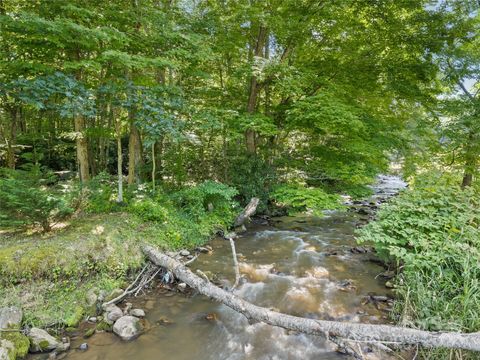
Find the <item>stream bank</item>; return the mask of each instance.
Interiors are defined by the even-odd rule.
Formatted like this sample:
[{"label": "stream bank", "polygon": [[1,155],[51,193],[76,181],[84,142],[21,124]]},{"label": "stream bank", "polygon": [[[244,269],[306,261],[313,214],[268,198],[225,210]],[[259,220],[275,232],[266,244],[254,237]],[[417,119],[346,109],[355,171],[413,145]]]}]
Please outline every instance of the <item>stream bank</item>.
[{"label": "stream bank", "polygon": [[[355,242],[354,229],[370,220],[379,204],[406,185],[396,177],[381,177],[374,189],[376,194],[366,201],[351,204],[351,211],[327,213],[323,218],[304,216],[274,218],[270,224],[253,224],[236,242],[243,279],[237,294],[248,301],[286,313],[311,318],[373,323],[388,323],[388,313],[391,307],[393,294],[385,285],[388,275],[368,247],[358,247]],[[72,337],[72,348],[77,349],[83,343],[88,343],[88,351],[73,350],[65,355],[67,359],[238,359],[276,359],[305,358],[339,359],[343,356],[338,353],[336,347],[320,338],[288,332],[262,324],[249,324],[243,316],[224,306],[216,304],[188,289],[166,287],[160,284],[145,296],[128,300],[134,307],[146,309],[146,332],[135,341],[125,342],[109,332],[97,333],[85,341],[80,332],[77,337]],[[218,284],[230,287],[234,277],[229,243],[217,237],[210,244],[214,253],[201,255],[192,265],[192,270],[200,269]]]}]

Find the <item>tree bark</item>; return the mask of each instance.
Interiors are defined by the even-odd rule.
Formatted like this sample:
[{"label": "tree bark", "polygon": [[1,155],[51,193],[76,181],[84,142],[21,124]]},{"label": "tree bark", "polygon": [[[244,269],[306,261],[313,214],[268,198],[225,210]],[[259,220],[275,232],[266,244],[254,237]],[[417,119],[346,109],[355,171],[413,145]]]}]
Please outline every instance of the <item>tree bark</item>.
[{"label": "tree bark", "polygon": [[85,121],[83,115],[77,114],[74,119],[74,126],[76,134],[76,150],[77,158],[79,169],[79,176],[81,182],[87,182],[90,178],[89,165],[88,146],[88,142],[86,136],[84,132],[85,128]]},{"label": "tree bark", "polygon": [[15,169],[16,164],[15,153],[15,149],[17,133],[17,126],[18,120],[20,116],[20,110],[18,106],[13,105],[10,110],[10,127],[8,132],[9,136],[5,136],[7,142],[6,161],[7,167],[11,169]]},{"label": "tree bark", "polygon": [[128,177],[128,184],[130,185],[135,182],[140,183],[139,168],[142,160],[141,141],[140,134],[137,128],[133,122],[133,115],[131,112],[130,117],[130,124],[129,147],[129,154]]},{"label": "tree bark", "polygon": [[[247,114],[254,114],[256,109],[257,100],[258,94],[260,87],[258,83],[256,75],[252,75],[250,79],[249,95],[247,105]],[[255,57],[259,57],[263,55],[263,49],[267,33],[266,27],[260,26],[255,48],[254,55]],[[247,129],[245,132],[245,136],[246,148],[248,154],[256,154],[256,135],[255,131],[251,129]]]},{"label": "tree bark", "polygon": [[427,347],[440,347],[480,351],[480,333],[473,333],[469,334],[449,332],[431,332],[389,325],[368,324],[321,320],[298,317],[277,312],[252,304],[238,297],[231,293],[217,287],[208,281],[197,276],[181,263],[150,246],[144,246],[143,251],[147,258],[156,265],[163,267],[172,272],[174,276],[200,293],[226,305],[234,310],[243,314],[251,321],[263,322],[270,325],[311,335],[339,338],[355,341],[375,343],[390,342],[407,345],[421,345]]},{"label": "tree bark", "polygon": [[112,112],[116,126],[117,148],[117,164],[118,186],[118,193],[117,202],[122,204],[123,200],[123,156],[122,152],[121,133],[121,121],[116,112],[112,110]]},{"label": "tree bark", "polygon": [[475,137],[473,131],[470,131],[468,138],[465,160],[464,171],[464,175],[463,175],[461,187],[464,188],[471,186],[473,181],[473,174],[475,173],[477,165],[477,159],[478,155],[476,153],[476,148],[477,146]]}]

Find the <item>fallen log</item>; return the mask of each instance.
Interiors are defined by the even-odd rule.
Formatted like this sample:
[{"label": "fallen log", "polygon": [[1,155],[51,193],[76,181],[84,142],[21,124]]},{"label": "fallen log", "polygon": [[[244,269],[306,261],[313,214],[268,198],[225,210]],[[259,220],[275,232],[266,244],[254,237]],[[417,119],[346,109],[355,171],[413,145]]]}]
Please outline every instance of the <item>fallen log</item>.
[{"label": "fallen log", "polygon": [[197,276],[181,263],[150,246],[144,246],[143,250],[148,259],[156,265],[163,267],[172,272],[174,276],[199,292],[241,313],[253,322],[262,322],[289,330],[301,332],[306,334],[323,336],[329,339],[330,337],[347,339],[353,341],[373,343],[394,343],[400,345],[419,345],[436,348],[440,347],[480,351],[480,333],[432,332],[390,325],[365,324],[335,321],[319,320],[298,317],[277,312],[252,304],[231,293],[217,287],[208,281]]},{"label": "fallen log", "polygon": [[249,203],[244,209],[237,217],[234,223],[235,228],[236,227],[241,227],[251,216],[255,214],[257,208],[260,200],[258,200],[260,199],[255,197],[251,199]]}]

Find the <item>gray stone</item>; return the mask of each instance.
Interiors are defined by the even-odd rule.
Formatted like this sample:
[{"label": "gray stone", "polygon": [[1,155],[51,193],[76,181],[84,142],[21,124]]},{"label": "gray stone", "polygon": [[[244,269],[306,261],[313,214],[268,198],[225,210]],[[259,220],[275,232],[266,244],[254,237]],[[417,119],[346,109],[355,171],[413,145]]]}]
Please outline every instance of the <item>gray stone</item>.
[{"label": "gray stone", "polygon": [[13,306],[9,307],[0,308],[0,329],[4,329],[11,328],[20,329],[21,325],[23,314],[22,310],[17,307]]},{"label": "gray stone", "polygon": [[201,253],[208,253],[211,251],[206,247],[197,247],[195,250]]},{"label": "gray stone", "polygon": [[91,317],[87,320],[92,323],[96,323],[98,321],[97,317]]},{"label": "gray stone", "polygon": [[143,331],[143,327],[139,319],[133,316],[127,316],[122,317],[116,321],[113,327],[113,332],[118,335],[121,339],[126,341],[131,340],[139,336]]},{"label": "gray stone", "polygon": [[28,334],[28,337],[30,341],[30,352],[42,352],[54,350],[60,347],[61,343],[47,332],[45,330],[37,328],[31,328]]},{"label": "gray stone", "polygon": [[130,311],[130,315],[137,317],[145,317],[145,313],[143,309],[135,308]]},{"label": "gray stone", "polygon": [[78,348],[79,350],[84,351],[88,350],[88,344],[86,343],[82,343]]},{"label": "gray stone", "polygon": [[190,252],[187,250],[181,250],[179,254],[182,256],[186,256],[185,257],[190,255]]},{"label": "gray stone", "polygon": [[186,284],[182,282],[183,283],[179,283],[177,286],[178,290],[182,292],[184,292],[186,290],[187,286]]},{"label": "gray stone", "polygon": [[123,311],[117,306],[113,304],[109,305],[105,308],[105,314],[104,318],[105,320],[108,324],[112,324],[116,321],[123,316]]},{"label": "gray stone", "polygon": [[98,297],[94,289],[92,289],[87,292],[86,297],[87,304],[90,308],[90,306],[94,306],[97,302],[98,301]]},{"label": "gray stone", "polygon": [[128,315],[133,306],[133,304],[128,302],[127,301],[125,308],[123,310],[123,315]]},{"label": "gray stone", "polygon": [[1,340],[0,343],[0,360],[11,360],[10,356],[9,354],[14,352],[14,344],[11,342],[7,340]]}]

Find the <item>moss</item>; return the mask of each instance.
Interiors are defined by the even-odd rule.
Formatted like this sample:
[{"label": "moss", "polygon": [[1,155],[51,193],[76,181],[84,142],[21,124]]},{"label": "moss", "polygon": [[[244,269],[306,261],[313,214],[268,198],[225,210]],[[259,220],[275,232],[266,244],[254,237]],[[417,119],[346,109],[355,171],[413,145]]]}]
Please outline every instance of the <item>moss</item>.
[{"label": "moss", "polygon": [[106,322],[104,321],[102,321],[98,323],[96,327],[96,330],[101,331],[112,331],[112,326]]},{"label": "moss", "polygon": [[43,340],[41,341],[40,341],[38,345],[41,351],[43,351],[47,350],[49,346],[49,342],[47,340]]},{"label": "moss", "polygon": [[[94,286],[109,295],[115,288],[122,288],[143,264],[144,260],[140,245],[146,243],[165,249],[188,248],[203,244],[218,227],[218,222],[204,218],[198,219],[172,210],[167,221],[163,223],[146,223],[134,215],[123,213],[84,216],[74,220],[64,229],[47,234],[12,235],[0,243],[0,307],[15,305],[22,308],[24,312],[24,322],[30,326],[43,327],[48,324],[54,323],[63,326],[77,326],[85,314],[95,314],[97,309],[88,305],[86,295]],[[210,213],[204,216],[214,216]]]},{"label": "moss", "polygon": [[87,330],[84,334],[84,338],[88,338],[92,336],[95,332],[96,330],[95,328],[91,328]]},{"label": "moss", "polygon": [[81,306],[76,306],[73,310],[67,317],[64,322],[68,327],[75,327],[82,321],[84,313],[84,308]]},{"label": "moss", "polygon": [[14,348],[11,355],[12,359],[21,359],[25,357],[28,353],[29,348],[30,344],[28,337],[23,334],[19,331],[20,332],[7,332],[3,333],[2,338],[11,342],[14,346]]}]

